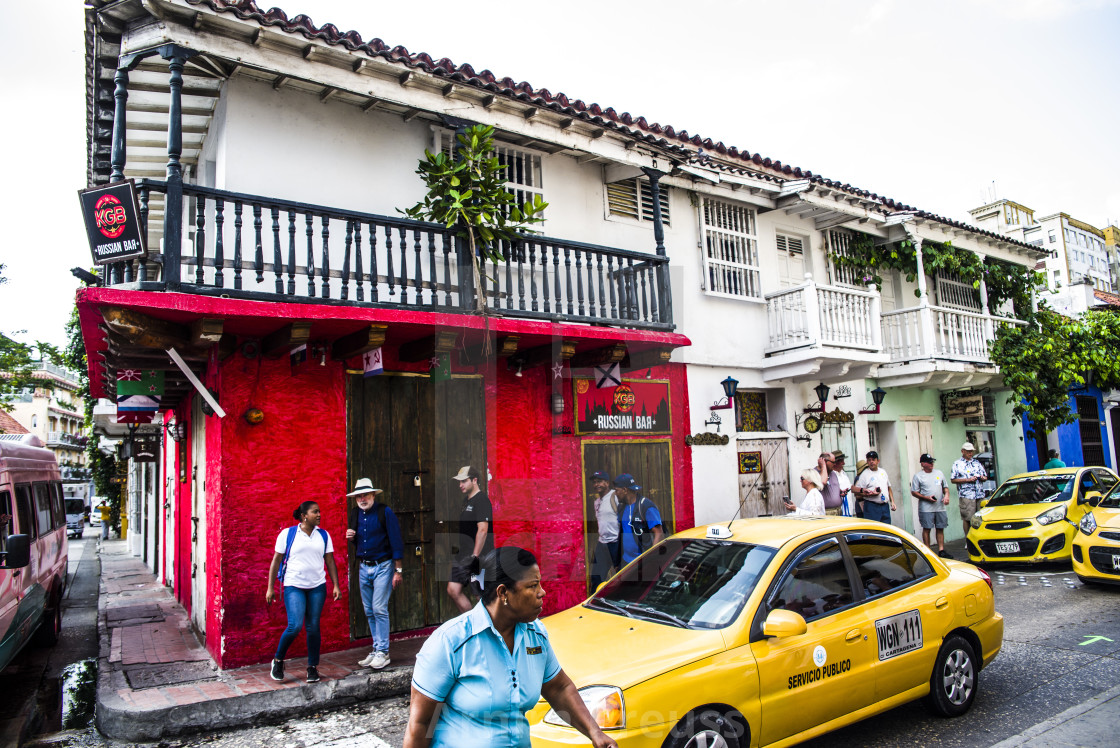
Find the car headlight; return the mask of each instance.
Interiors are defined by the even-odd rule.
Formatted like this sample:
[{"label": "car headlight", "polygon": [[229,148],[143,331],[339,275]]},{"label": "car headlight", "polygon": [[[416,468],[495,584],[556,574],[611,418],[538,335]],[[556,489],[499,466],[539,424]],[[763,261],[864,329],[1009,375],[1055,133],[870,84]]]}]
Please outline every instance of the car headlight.
[{"label": "car headlight", "polygon": [[1097,525],[1095,518],[1091,511],[1083,516],[1078,525],[1081,532],[1090,535],[1096,531]]},{"label": "car headlight", "polygon": [[981,515],[974,515],[970,521],[970,526],[974,529],[979,529],[982,525],[983,521]]},{"label": "car headlight", "polygon": [[1037,516],[1036,519],[1041,525],[1047,525],[1062,521],[1066,516],[1066,507],[1062,505],[1049,510]]},{"label": "car headlight", "polygon": [[[611,686],[597,686],[582,687],[578,692],[593,719],[601,729],[607,730],[614,729],[620,729],[625,726],[625,707],[621,689]],[[543,721],[549,724],[560,726],[572,726],[562,719],[554,709],[550,709],[545,716]]]}]

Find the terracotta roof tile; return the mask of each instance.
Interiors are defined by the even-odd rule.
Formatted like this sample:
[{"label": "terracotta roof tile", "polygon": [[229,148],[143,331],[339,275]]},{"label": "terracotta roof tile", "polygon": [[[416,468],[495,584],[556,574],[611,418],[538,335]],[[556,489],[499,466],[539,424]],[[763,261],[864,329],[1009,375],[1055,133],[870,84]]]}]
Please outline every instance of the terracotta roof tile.
[{"label": "terracotta roof tile", "polygon": [[1120,295],[1097,289],[1099,290],[1094,290],[1094,297],[1098,300],[1111,307],[1120,307]]},{"label": "terracotta roof tile", "polygon": [[20,424],[6,411],[0,410],[0,433],[9,434],[26,434],[31,432]]}]

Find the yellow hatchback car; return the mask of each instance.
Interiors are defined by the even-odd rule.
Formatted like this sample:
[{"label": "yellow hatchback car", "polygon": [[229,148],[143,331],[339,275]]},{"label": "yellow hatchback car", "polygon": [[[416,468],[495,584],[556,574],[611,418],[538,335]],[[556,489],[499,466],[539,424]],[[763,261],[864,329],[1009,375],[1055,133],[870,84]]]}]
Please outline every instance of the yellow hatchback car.
[{"label": "yellow hatchback car", "polygon": [[965,541],[971,563],[1011,562],[1026,563],[1068,561],[1071,557],[1072,545],[1078,523],[1089,507],[1120,480],[1111,470],[1101,467],[1071,467],[1035,471],[1014,476],[1003,483],[974,515]]},{"label": "yellow hatchback car", "polygon": [[1072,550],[1073,569],[1083,582],[1097,582],[1120,584],[1120,484],[1118,484],[1090,510],[1083,515],[1079,523],[1079,531],[1074,538]]},{"label": "yellow hatchback car", "polygon": [[[935,712],[952,717],[967,712],[977,694],[980,670],[994,659],[1002,647],[1003,617],[995,611],[990,578],[978,567],[937,558],[907,533],[880,523],[842,517],[758,518],[688,530],[668,538],[632,562],[582,604],[544,620],[552,644],[596,720],[624,748],[737,748],[792,745],[924,696]],[[573,746],[586,741],[543,701],[529,714],[533,747]]]}]

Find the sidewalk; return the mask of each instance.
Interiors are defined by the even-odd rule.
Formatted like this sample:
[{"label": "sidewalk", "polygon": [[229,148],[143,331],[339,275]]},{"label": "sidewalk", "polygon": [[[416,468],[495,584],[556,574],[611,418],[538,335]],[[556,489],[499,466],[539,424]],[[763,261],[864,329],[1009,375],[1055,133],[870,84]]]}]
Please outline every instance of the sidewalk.
[{"label": "sidewalk", "polygon": [[[414,657],[425,639],[419,638],[393,642],[391,666],[379,672],[356,665],[368,652],[368,646],[322,655],[319,669],[323,680],[312,685],[290,676],[281,683],[269,677],[269,663],[221,671],[192,631],[186,611],[139,560],[127,554],[124,540],[109,540],[100,544],[101,576],[98,610],[99,664],[95,721],[100,731],[111,738],[128,741],[152,741],[193,732],[278,721],[326,709],[408,693]],[[306,666],[305,658],[287,660],[289,674],[302,674]]]},{"label": "sidewalk", "polygon": [[1117,686],[1032,727],[1017,735],[995,744],[992,748],[1058,748],[1068,746],[1078,746],[1082,748],[1110,748],[1117,745],[1116,729],[1120,721],[1120,686]]}]

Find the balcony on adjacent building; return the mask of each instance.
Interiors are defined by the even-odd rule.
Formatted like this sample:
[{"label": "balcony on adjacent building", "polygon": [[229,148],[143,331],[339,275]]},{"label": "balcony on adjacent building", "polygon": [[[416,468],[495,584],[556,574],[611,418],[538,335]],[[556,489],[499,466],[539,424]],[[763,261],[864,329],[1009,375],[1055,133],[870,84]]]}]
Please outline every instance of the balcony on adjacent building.
[{"label": "balcony on adjacent building", "polygon": [[874,367],[889,360],[883,350],[879,293],[818,284],[807,273],[805,283],[765,295],[769,337],[762,366],[766,380],[806,381],[821,378],[857,378],[867,376]]},{"label": "balcony on adjacent building", "polygon": [[60,431],[50,431],[47,435],[47,446],[54,448],[66,448],[80,451],[84,449],[87,443],[87,437]]}]

